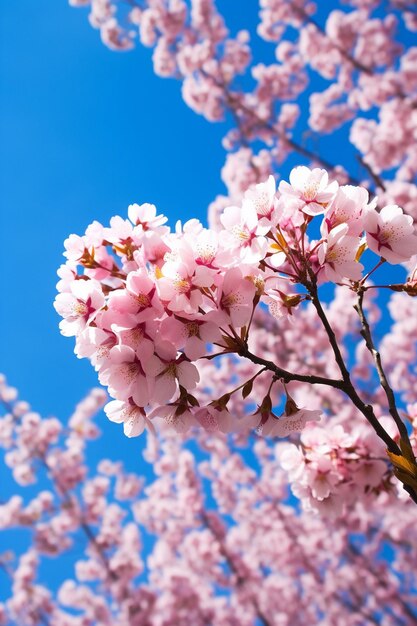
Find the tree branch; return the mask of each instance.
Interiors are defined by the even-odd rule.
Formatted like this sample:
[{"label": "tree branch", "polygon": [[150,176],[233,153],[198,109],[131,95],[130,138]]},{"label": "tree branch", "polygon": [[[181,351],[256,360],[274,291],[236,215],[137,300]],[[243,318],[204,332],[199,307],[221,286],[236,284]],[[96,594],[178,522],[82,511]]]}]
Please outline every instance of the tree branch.
[{"label": "tree branch", "polygon": [[395,422],[401,436],[405,441],[409,441],[407,429],[398,412],[394,393],[389,383],[382,365],[381,356],[374,343],[371,331],[363,306],[364,290],[360,289],[358,292],[358,303],[354,307],[358,314],[361,322],[361,334],[365,341],[366,346],[373,358],[380,383],[384,391],[388,401],[389,411]]},{"label": "tree branch", "polygon": [[351,400],[353,403],[365,417],[377,434],[386,444],[389,451],[395,454],[401,454],[401,450],[396,443],[378,421],[371,405],[365,404],[358,394],[351,381],[349,370],[347,368],[342,354],[340,350],[336,336],[328,320],[319,298],[316,281],[312,276],[312,280],[307,282],[306,286],[311,296],[312,302],[324,327],[327,334],[337,363],[342,375],[343,383],[340,387]]},{"label": "tree branch", "polygon": [[344,385],[343,380],[334,379],[313,375],[304,375],[290,372],[282,368],[270,361],[254,354],[248,349],[247,345],[242,345],[238,352],[239,355],[248,359],[255,363],[263,366],[267,369],[275,374],[278,379],[282,379],[286,383],[293,381],[302,382],[310,384],[320,384],[343,390]]},{"label": "tree branch", "polygon": [[[341,388],[365,417],[376,433],[379,437],[387,446],[389,453],[402,457],[403,453],[401,449],[394,440],[379,422],[374,412],[373,407],[369,404],[365,404],[358,394],[351,381],[350,374],[346,366],[338,344],[337,339],[324,311],[318,296],[317,283],[314,274],[310,272],[311,282],[307,280],[305,285],[309,292],[319,317],[326,331],[335,356],[336,361],[339,366],[343,379],[343,384]],[[400,479],[405,490],[410,496],[413,501],[417,504],[417,493],[415,489],[404,481]],[[397,412],[398,418],[402,425],[400,433],[405,429],[406,436],[403,441],[408,444],[411,451],[411,446],[405,426]],[[395,399],[394,399],[394,407],[396,412]]]}]

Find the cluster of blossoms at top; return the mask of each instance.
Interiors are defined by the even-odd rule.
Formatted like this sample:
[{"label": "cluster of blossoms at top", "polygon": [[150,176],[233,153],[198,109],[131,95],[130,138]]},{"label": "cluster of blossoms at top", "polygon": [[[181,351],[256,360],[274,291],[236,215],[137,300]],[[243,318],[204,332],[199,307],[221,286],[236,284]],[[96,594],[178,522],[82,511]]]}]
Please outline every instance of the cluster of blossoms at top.
[{"label": "cluster of blossoms at top", "polygon": [[[226,406],[231,394],[242,389],[243,397],[250,394],[252,380],[205,406],[200,406],[198,391],[200,379],[198,360],[228,353],[257,362],[251,351],[250,329],[256,307],[265,305],[276,319],[292,315],[295,308],[310,298],[311,288],[327,280],[353,288],[362,280],[363,265],[358,261],[366,247],[390,263],[403,263],[417,253],[417,240],[412,221],[398,206],[386,206],[379,213],[364,188],[329,183],[327,171],[300,166],[291,171],[289,183],[281,182],[277,191],[273,177],[247,190],[241,206],[228,206],[221,216],[219,230],[206,230],[198,220],[191,220],[171,232],[152,204],[130,205],[127,220],[114,216],[107,228],[94,221],[82,237],[71,235],[65,243],[67,263],[60,268],[56,309],[63,319],[60,325],[62,334],[76,337],[76,355],[90,359],[114,400],[107,405],[106,412],[111,420],[124,423],[125,433],[132,437],[161,422],[182,431],[197,423],[209,430],[229,431],[252,427],[273,436],[285,436],[295,430],[301,430],[307,421],[319,419],[320,411],[301,410],[288,398],[283,416],[276,418],[267,397],[254,415],[233,420]],[[254,377],[271,374],[261,367]],[[270,386],[281,384],[276,376]]]},{"label": "cluster of blossoms at top", "polygon": [[[241,198],[249,183],[259,183],[276,170],[295,152],[324,167],[333,169],[340,182],[356,183],[351,166],[360,157],[359,181],[365,177],[386,204],[399,204],[417,220],[416,147],[417,49],[414,38],[417,27],[416,3],[405,0],[342,0],[330,3],[320,3],[309,0],[260,0],[256,37],[262,39],[264,48],[270,47],[270,54],[259,58],[259,52],[253,44],[255,25],[247,20],[247,29],[235,33],[227,27],[227,14],[233,10],[235,4],[221,6],[213,0],[69,0],[74,7],[88,7],[90,24],[100,32],[102,42],[112,50],[130,50],[137,44],[152,48],[152,61],[155,75],[179,79],[182,83],[182,95],[187,106],[210,121],[232,120],[222,143],[228,155],[222,173],[228,197],[218,196],[211,207],[215,210]],[[345,146],[338,154],[328,154],[318,138],[330,133],[334,136],[342,126],[346,132],[338,136]],[[309,115],[303,115],[308,100]]]}]

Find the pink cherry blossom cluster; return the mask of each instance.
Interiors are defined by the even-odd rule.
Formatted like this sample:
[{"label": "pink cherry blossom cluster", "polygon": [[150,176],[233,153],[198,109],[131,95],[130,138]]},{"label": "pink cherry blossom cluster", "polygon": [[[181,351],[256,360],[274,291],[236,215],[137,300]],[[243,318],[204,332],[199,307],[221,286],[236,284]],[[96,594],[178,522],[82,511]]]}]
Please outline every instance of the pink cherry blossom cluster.
[{"label": "pink cherry blossom cluster", "polygon": [[299,446],[292,444],[283,444],[277,452],[283,468],[287,471],[293,493],[300,499],[307,510],[317,510],[325,515],[338,515],[365,491],[377,493],[386,490],[386,482],[390,480],[390,472],[384,457],[384,447],[373,432],[356,426],[352,434],[347,433],[340,424],[335,426],[329,424],[326,428],[311,428],[301,434]]},{"label": "pink cherry blossom cluster", "polygon": [[[9,497],[10,482],[5,481],[0,508],[0,531],[18,530],[26,539],[0,555],[0,624],[36,626],[150,626],[159,625],[240,626],[294,624],[365,625],[373,623],[395,626],[414,623],[417,618],[417,585],[413,547],[416,541],[415,508],[409,499],[398,500],[394,491],[363,492],[361,497],[352,499],[341,518],[328,508],[321,517],[296,508],[288,498],[286,473],[282,468],[292,457],[281,442],[272,446],[267,440],[256,438],[248,459],[245,440],[232,442],[222,433],[199,434],[191,453],[185,436],[165,432],[162,438],[149,437],[144,454],[154,473],[145,480],[142,465],[138,473],[126,472],[118,459],[102,459],[96,469],[86,463],[89,441],[101,435],[92,417],[104,402],[103,392],[95,389],[53,439],[39,436],[37,444],[29,440],[25,424],[33,421],[33,411],[2,378],[0,382],[0,399],[4,409],[0,422],[0,443],[8,455],[17,450],[32,461],[33,472],[31,489],[18,481]],[[319,438],[316,424],[302,434],[303,448],[318,446],[325,454],[341,445],[357,467],[353,452],[371,443],[365,430],[351,442],[339,427]],[[55,471],[55,458],[66,457],[70,449],[78,451],[62,473],[79,477],[71,481]],[[320,473],[311,485],[322,497],[327,485],[333,486],[333,475],[321,482]],[[44,567],[52,559],[59,559],[51,585]],[[50,428],[50,420],[38,415],[38,430],[45,434]],[[379,469],[370,473],[374,485]],[[415,421],[416,410],[408,407]],[[327,469],[321,464],[322,479]]]},{"label": "pink cherry blossom cluster", "polygon": [[[89,6],[91,26],[100,30],[103,42],[114,50],[130,50],[137,39],[145,46],[152,47],[154,70],[161,77],[174,77],[182,81],[182,94],[187,105],[210,121],[228,120],[228,130],[223,142],[228,154],[222,176],[227,188],[228,198],[218,197],[211,208],[214,214],[228,204],[240,201],[249,184],[261,182],[294,152],[334,173],[340,181],[358,185],[358,174],[352,163],[358,161],[360,176],[368,188],[384,194],[384,204],[400,204],[417,220],[416,152],[417,52],[410,35],[417,30],[415,3],[403,1],[383,3],[379,0],[345,0],[324,6],[309,0],[261,0],[257,32],[240,31],[233,38],[213,0],[70,0],[71,6]],[[348,124],[350,149],[345,133],[340,135],[346,146],[337,157],[319,146],[320,138]],[[272,46],[276,62],[260,62],[256,43],[251,48],[251,40],[258,36]],[[300,115],[307,97],[309,104],[309,115],[307,121]]]},{"label": "pink cherry blossom cluster", "polygon": [[[284,385],[295,377],[280,371],[251,350],[251,326],[257,309],[266,307],[274,318],[292,317],[298,306],[317,306],[318,285],[329,280],[354,290],[362,289],[369,274],[385,261],[396,264],[409,260],[417,251],[417,239],[411,217],[404,214],[399,206],[386,206],[379,213],[364,188],[338,185],[336,181],[329,183],[327,171],[299,166],[291,172],[289,183],[282,181],[277,191],[273,177],[246,192],[241,206],[228,206],[222,213],[218,231],[205,229],[196,219],[178,226],[172,233],[153,205],[130,205],[127,219],[113,217],[108,228],[94,221],[83,237],[71,235],[65,243],[67,262],[61,269],[55,308],[63,318],[60,327],[62,334],[76,337],[76,355],[90,359],[98,373],[99,379],[114,399],[105,407],[109,419],[123,424],[127,436],[135,436],[160,424],[182,431],[199,424],[206,430],[234,431],[252,427],[272,436],[283,437],[304,427],[307,421],[320,419],[321,410],[299,409]],[[207,378],[200,374],[200,363],[227,354],[233,354],[236,360],[247,359],[260,366],[235,389],[231,386],[219,397],[214,388],[209,403],[200,393],[207,385]],[[232,419],[227,406],[231,396],[238,392],[250,397],[254,381],[259,377],[268,380],[269,390],[253,415]],[[284,411],[279,419],[272,411],[271,389],[280,385],[287,397]],[[363,266],[359,260],[366,247],[378,255],[377,266],[362,278]],[[318,232],[320,239],[311,239],[310,232]]]}]

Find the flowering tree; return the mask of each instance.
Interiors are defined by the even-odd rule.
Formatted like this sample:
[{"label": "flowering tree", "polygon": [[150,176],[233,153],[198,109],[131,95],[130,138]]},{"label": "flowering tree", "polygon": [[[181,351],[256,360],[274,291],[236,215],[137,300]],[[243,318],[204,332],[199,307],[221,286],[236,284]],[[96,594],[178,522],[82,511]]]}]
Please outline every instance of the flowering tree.
[{"label": "flowering tree", "polygon": [[[0,624],[24,626],[90,626],[97,625],[138,626],[170,625],[222,626],[304,624],[354,625],[379,624],[400,626],[417,623],[417,600],[414,571],[414,548],[416,540],[415,509],[405,498],[394,499],[390,491],[380,489],[375,496],[379,467],[369,472],[379,451],[376,438],[365,428],[352,435],[341,425],[303,432],[302,448],[310,451],[306,465],[286,443],[272,448],[264,437],[255,439],[251,464],[247,463],[246,441],[236,438],[232,444],[226,437],[197,430],[198,456],[186,448],[185,435],[167,434],[162,438],[148,437],[145,458],[154,467],[155,477],[147,484],[137,475],[124,472],[122,464],[103,459],[95,470],[86,466],[88,441],[100,435],[92,416],[105,402],[105,393],[97,388],[77,408],[65,427],[55,418],[46,419],[31,410],[3,380],[0,387],[1,399],[7,413],[1,420],[1,444],[7,450],[6,459],[19,486],[36,485],[35,496],[14,495],[0,507],[0,527],[25,529],[29,541],[16,562],[10,552],[2,553],[0,565],[11,581],[8,601],[0,605]],[[305,476],[318,497],[339,478],[336,464],[328,471],[333,458],[338,458],[340,475],[353,466],[363,491],[339,518],[298,508],[287,492],[287,470],[300,485]],[[54,570],[55,585],[42,583],[42,566],[49,558],[63,559],[66,553],[73,555],[73,572]],[[367,466],[359,456],[366,447],[371,451]],[[363,486],[372,481],[372,497],[365,497]],[[344,493],[350,493],[352,482],[344,482]]]},{"label": "flowering tree", "polygon": [[[415,374],[416,370],[417,268],[415,157],[417,48],[404,49],[393,40],[396,21],[401,16],[401,29],[416,30],[415,7],[409,2],[388,2],[383,18],[379,1],[348,2],[354,9],[332,11],[321,26],[313,3],[262,0],[258,34],[275,46],[278,63],[251,67],[255,87],[246,91],[236,83],[252,62],[247,32],[232,39],[212,2],[73,0],[71,5],[91,5],[90,20],[110,48],[131,49],[137,25],[143,44],[153,46],[156,73],[182,79],[185,102],[212,122],[226,116],[232,126],[223,142],[229,152],[223,174],[229,196],[217,198],[209,210],[210,228],[193,219],[171,230],[152,204],[131,204],[125,217],[113,217],[108,227],[94,221],[83,236],[68,237],[55,306],[63,335],[75,337],[77,357],[90,359],[111,398],[104,411],[130,438],[148,431],[146,458],[156,473],[147,486],[135,475],[125,473],[121,464],[103,459],[94,475],[85,465],[86,442],[100,434],[91,417],[105,402],[105,393],[97,390],[77,408],[66,429],[57,421],[34,414],[3,381],[1,391],[6,414],[1,423],[1,441],[16,482],[27,486],[46,474],[50,486],[27,501],[15,495],[0,507],[0,527],[29,527],[33,541],[16,566],[6,553],[0,562],[12,578],[11,596],[0,613],[3,623],[87,626],[91,624],[150,625],[406,624],[417,623],[416,584],[413,573],[414,519],[417,494]],[[298,119],[306,93],[310,99],[309,131],[322,135],[350,123],[350,145],[367,180],[357,181],[352,171],[304,143]],[[42,555],[61,555],[83,537],[83,558],[74,557],[75,579],[63,581],[56,593],[35,581]],[[313,163],[295,168],[275,186],[276,167],[294,152]],[[328,82],[321,92],[308,92],[313,71]],[[397,281],[387,280],[387,266],[397,266]]]},{"label": "flowering tree", "polygon": [[[226,118],[230,124],[223,144],[228,153],[222,175],[229,196],[218,198],[211,208],[213,214],[239,200],[250,184],[262,182],[294,153],[325,168],[343,183],[357,184],[367,177],[366,187],[377,191],[382,204],[400,204],[412,217],[417,218],[416,157],[416,134],[417,48],[412,46],[417,28],[416,2],[405,0],[344,0],[339,3],[316,3],[306,0],[260,0],[260,19],[252,39],[260,38],[271,45],[271,64],[256,59],[256,46],[251,50],[250,31],[244,30],[231,37],[223,18],[211,0],[71,0],[70,5],[89,7],[89,20],[93,27],[99,29],[103,42],[113,50],[131,50],[137,41],[153,49],[153,62],[156,75],[181,79],[183,96],[187,105],[210,121],[218,122]],[[326,135],[334,135],[338,130],[343,149],[336,155],[326,147]]]}]

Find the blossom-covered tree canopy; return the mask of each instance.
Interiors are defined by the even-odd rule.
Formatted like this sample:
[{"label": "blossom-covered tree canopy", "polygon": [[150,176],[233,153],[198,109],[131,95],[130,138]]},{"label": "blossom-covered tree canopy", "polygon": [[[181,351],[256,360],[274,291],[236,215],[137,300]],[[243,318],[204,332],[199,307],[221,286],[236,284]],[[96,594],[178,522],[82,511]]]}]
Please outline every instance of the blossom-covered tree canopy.
[{"label": "blossom-covered tree canopy", "polygon": [[[73,7],[87,7],[90,24],[99,31],[104,44],[114,50],[129,50],[139,44],[152,48],[154,70],[159,76],[180,79],[185,103],[209,121],[218,122],[226,118],[230,123],[223,143],[228,155],[221,175],[228,191],[227,197],[218,197],[211,210],[216,211],[239,200],[250,184],[262,182],[295,153],[298,160],[305,158],[330,171],[344,183],[356,184],[367,178],[369,187],[377,190],[381,204],[400,204],[407,213],[417,219],[416,153],[417,25],[415,2],[406,0],[347,0],[331,3],[321,3],[308,0],[259,0],[259,22],[237,33],[231,33],[214,0],[69,0]],[[338,133],[343,146],[337,153],[326,148],[326,137]],[[264,41],[261,58],[256,44],[259,39]],[[267,43],[272,50],[267,60]]]},{"label": "blossom-covered tree canopy", "polygon": [[[0,529],[10,533],[25,529],[25,543],[0,555],[7,591],[0,603],[0,626],[234,626],[353,625],[406,626],[417,623],[417,582],[415,577],[417,490],[417,152],[417,47],[411,42],[417,27],[416,3],[406,1],[348,0],[328,7],[301,0],[260,0],[259,23],[233,35],[213,0],[69,0],[72,6],[88,8],[89,20],[109,48],[129,52],[137,42],[152,48],[155,73],[180,80],[185,103],[211,122],[226,121],[226,162],[221,175],[228,191],[209,206],[208,225],[195,218],[172,225],[147,198],[136,198],[107,224],[95,219],[84,232],[66,238],[55,303],[61,334],[75,342],[75,355],[90,361],[103,388],[92,390],[66,423],[35,413],[3,376],[0,381],[0,442],[16,488],[0,502]],[[89,445],[102,434],[94,416],[103,407],[109,421],[122,425],[125,436],[146,439],[141,475],[125,470],[125,460],[101,459],[95,468],[88,460]],[[273,62],[257,61],[251,40],[257,34],[275,55]],[[49,558],[67,564],[51,583],[42,571]],[[325,135],[340,136],[340,152],[327,154]]]}]

